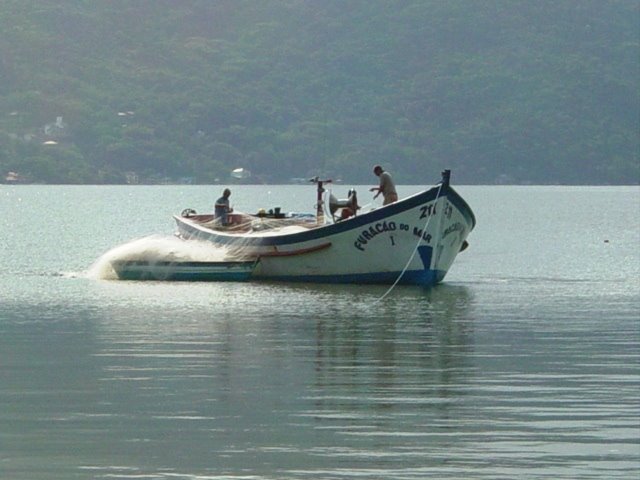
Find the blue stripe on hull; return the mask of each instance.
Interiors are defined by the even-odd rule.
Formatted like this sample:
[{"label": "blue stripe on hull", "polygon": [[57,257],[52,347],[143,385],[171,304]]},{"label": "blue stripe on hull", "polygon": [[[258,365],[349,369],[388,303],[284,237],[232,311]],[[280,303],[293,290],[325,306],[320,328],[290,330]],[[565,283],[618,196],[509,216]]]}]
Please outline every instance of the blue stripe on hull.
[{"label": "blue stripe on hull", "polygon": [[[257,280],[283,281],[292,282],[321,283],[344,284],[385,284],[390,285],[395,283],[401,272],[377,272],[379,273],[332,275],[266,276],[253,276],[252,279]],[[412,270],[404,273],[398,284],[403,285],[408,285],[431,286],[443,280],[446,272],[437,270]]]},{"label": "blue stripe on hull", "polygon": [[176,281],[196,282],[203,281],[248,281],[257,262],[236,262],[232,261],[210,262],[177,262],[161,261],[157,262],[137,261],[116,261],[112,265],[119,279],[124,280]]}]

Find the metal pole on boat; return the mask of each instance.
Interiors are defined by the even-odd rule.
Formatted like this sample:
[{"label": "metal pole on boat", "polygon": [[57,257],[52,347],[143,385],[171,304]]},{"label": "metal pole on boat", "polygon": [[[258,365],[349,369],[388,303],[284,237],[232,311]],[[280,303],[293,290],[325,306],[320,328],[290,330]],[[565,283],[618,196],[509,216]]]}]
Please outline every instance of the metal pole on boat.
[{"label": "metal pole on boat", "polygon": [[441,174],[442,176],[442,184],[443,186],[447,186],[450,184],[450,180],[451,170],[449,169],[444,169]]},{"label": "metal pole on boat", "polygon": [[316,208],[317,220],[317,224],[320,225],[324,224],[324,205],[322,195],[325,191],[323,184],[332,182],[331,179],[320,180],[319,177],[315,177],[309,180],[317,184],[317,201]]}]

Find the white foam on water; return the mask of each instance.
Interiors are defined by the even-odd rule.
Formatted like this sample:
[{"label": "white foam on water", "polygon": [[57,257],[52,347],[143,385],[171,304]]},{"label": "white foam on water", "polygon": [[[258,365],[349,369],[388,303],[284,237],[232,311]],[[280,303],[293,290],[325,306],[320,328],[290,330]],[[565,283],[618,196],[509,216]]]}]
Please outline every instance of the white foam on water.
[{"label": "white foam on water", "polygon": [[137,261],[154,262],[169,261],[173,262],[188,261],[221,261],[229,259],[229,253],[226,249],[204,242],[192,240],[186,241],[174,236],[168,236],[152,235],[131,241],[113,248],[100,256],[87,271],[84,276],[95,279],[118,279],[111,265],[115,261]]}]

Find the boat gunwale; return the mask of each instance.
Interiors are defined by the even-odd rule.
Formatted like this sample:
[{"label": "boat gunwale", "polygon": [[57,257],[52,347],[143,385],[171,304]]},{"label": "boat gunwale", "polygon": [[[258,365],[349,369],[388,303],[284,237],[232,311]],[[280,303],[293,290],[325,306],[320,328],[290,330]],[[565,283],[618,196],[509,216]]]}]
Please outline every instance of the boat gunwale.
[{"label": "boat gunwale", "polygon": [[459,210],[465,218],[471,225],[471,231],[477,222],[471,209],[464,199],[448,184],[440,184],[429,189],[415,194],[402,200],[350,218],[340,222],[315,227],[307,230],[270,235],[233,234],[214,230],[198,224],[187,217],[173,215],[176,222],[191,233],[198,232],[205,235],[207,239],[219,244],[231,244],[241,241],[246,242],[245,246],[270,246],[300,243],[321,239],[340,233],[361,228],[365,225],[396,215],[437,198],[447,197]]}]

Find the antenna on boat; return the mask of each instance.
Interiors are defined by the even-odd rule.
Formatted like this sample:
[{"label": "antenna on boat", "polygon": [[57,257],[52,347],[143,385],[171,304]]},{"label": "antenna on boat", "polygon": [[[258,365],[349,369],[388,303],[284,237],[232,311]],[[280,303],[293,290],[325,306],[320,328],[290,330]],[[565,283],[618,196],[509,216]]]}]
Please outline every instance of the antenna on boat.
[{"label": "antenna on boat", "polygon": [[322,195],[325,191],[323,185],[327,183],[331,183],[333,180],[329,179],[322,180],[317,176],[310,179],[309,181],[317,185],[317,199],[316,208],[317,224],[320,225],[324,224],[324,208],[323,195]]}]

